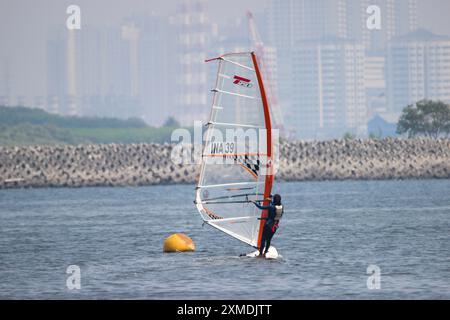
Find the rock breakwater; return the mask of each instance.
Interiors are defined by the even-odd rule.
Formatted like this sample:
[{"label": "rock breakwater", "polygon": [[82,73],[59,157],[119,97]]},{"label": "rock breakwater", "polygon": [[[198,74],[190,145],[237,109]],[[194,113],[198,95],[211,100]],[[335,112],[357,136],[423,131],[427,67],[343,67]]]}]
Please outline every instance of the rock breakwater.
[{"label": "rock breakwater", "polygon": [[[46,146],[0,147],[0,188],[37,187],[129,186],[177,183],[195,183],[199,172],[199,166],[191,164],[175,164],[171,159],[171,154],[175,145],[163,144],[110,144],[106,145],[86,145],[72,146],[68,145]],[[337,140],[310,142],[299,141],[280,143],[280,152],[279,167],[276,179],[288,181],[368,179],[450,178],[450,139],[396,139],[388,138],[381,140]]]}]

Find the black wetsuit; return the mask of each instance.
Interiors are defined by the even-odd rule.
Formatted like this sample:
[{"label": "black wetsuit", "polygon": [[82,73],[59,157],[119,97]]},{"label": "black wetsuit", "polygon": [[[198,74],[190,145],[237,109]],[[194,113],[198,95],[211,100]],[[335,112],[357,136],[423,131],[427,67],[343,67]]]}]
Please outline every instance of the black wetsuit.
[{"label": "black wetsuit", "polygon": [[262,235],[261,244],[259,249],[260,253],[260,255],[267,253],[270,247],[271,240],[273,236],[278,228],[278,220],[277,222],[275,221],[276,211],[275,204],[271,203],[267,206],[262,206],[257,203],[254,204],[260,209],[264,210],[268,210],[268,214],[267,218],[263,218],[267,221],[264,225],[264,227]]}]

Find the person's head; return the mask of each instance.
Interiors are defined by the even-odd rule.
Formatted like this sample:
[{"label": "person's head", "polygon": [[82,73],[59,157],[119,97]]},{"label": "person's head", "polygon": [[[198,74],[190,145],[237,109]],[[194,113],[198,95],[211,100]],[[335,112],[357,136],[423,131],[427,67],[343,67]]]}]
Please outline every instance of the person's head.
[{"label": "person's head", "polygon": [[281,196],[279,194],[275,194],[273,198],[273,204],[276,205],[281,205]]}]

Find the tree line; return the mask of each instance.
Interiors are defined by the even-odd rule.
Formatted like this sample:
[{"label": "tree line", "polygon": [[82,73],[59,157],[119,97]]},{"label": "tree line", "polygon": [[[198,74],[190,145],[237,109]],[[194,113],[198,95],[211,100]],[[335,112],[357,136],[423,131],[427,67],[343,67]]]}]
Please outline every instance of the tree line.
[{"label": "tree line", "polygon": [[409,105],[403,109],[402,113],[397,124],[397,134],[405,134],[410,138],[417,136],[425,136],[433,138],[446,137],[450,137],[450,105],[441,101],[423,100],[413,104]]},{"label": "tree line", "polygon": [[8,126],[17,125],[23,123],[27,123],[37,125],[51,125],[63,128],[143,128],[148,126],[143,120],[136,118],[122,119],[112,118],[65,116],[49,113],[44,110],[37,108],[30,108],[18,106],[16,107],[8,107],[0,106],[0,125]]},{"label": "tree line", "polygon": [[150,142],[161,143],[170,142],[172,130],[180,126],[176,119],[172,117],[168,118],[162,127],[151,127],[141,119],[135,118],[126,119],[72,116],[66,116],[49,113],[41,109],[21,107],[8,107],[0,106],[0,145],[24,145],[47,144],[73,144],[96,143],[133,143]]}]

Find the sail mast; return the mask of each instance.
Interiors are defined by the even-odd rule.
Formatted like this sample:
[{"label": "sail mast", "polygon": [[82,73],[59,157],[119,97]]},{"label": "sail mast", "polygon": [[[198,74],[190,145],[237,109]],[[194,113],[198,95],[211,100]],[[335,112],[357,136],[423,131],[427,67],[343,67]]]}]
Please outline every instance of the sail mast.
[{"label": "sail mast", "polygon": [[[251,54],[261,93],[262,100],[264,111],[264,116],[266,128],[267,136],[266,140],[267,142],[267,156],[268,160],[266,166],[267,164],[267,169],[265,181],[264,198],[265,199],[269,198],[273,182],[272,160],[272,129],[269,106],[268,103],[264,85],[255,54],[253,51]],[[258,239],[258,247],[260,247],[261,243],[263,229],[265,220],[261,219],[260,224]],[[261,218],[266,218],[268,213],[267,214],[267,210],[263,210],[261,214]],[[266,206],[269,204],[269,200],[265,200],[262,205]]]}]

